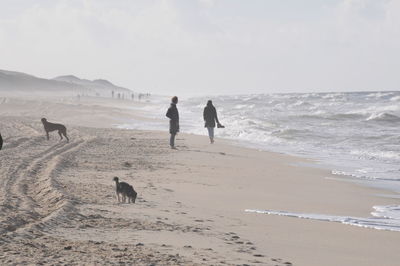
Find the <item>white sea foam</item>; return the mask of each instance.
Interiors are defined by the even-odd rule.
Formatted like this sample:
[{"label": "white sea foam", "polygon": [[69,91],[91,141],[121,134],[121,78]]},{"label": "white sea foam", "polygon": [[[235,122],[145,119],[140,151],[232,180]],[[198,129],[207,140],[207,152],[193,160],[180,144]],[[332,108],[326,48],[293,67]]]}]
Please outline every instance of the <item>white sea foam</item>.
[{"label": "white sea foam", "polygon": [[400,117],[397,116],[389,113],[383,112],[381,113],[373,113],[365,120],[368,121],[372,121],[370,120],[386,122],[391,122],[395,123],[396,122],[400,122]]},{"label": "white sea foam", "polygon": [[382,151],[364,150],[354,150],[350,151],[351,154],[371,160],[383,159],[383,160],[387,159],[391,160],[400,161],[400,154],[399,152],[389,151]]},{"label": "white sea foam", "polygon": [[265,210],[250,209],[246,209],[245,212],[274,215],[285,216],[297,218],[307,219],[330,222],[338,222],[344,224],[368,228],[383,230],[396,231],[400,231],[400,206],[374,206],[375,211],[371,213],[373,217],[364,218],[360,217],[340,216],[320,214],[299,213],[283,211]]},{"label": "white sea foam", "polygon": [[395,96],[391,98],[390,101],[400,101],[400,96]]}]

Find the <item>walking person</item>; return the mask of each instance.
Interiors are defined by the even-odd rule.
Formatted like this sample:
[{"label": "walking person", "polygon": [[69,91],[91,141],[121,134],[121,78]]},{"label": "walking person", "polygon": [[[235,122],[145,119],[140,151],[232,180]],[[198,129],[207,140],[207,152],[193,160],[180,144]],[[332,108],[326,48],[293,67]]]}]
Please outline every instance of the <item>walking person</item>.
[{"label": "walking person", "polygon": [[214,130],[216,123],[219,128],[221,128],[225,127],[221,125],[218,119],[216,109],[213,105],[211,100],[208,100],[206,107],[204,109],[203,116],[205,123],[205,127],[207,128],[209,137],[210,139],[210,143],[213,144],[214,142]]},{"label": "walking person", "polygon": [[3,144],[3,140],[1,134],[0,135],[0,151],[2,148]]},{"label": "walking person", "polygon": [[179,115],[178,110],[176,106],[178,102],[178,98],[177,96],[173,96],[171,100],[171,104],[167,111],[166,115],[170,120],[170,124],[169,131],[171,135],[170,138],[170,145],[172,149],[176,149],[175,144],[175,137],[176,135],[179,131]]}]

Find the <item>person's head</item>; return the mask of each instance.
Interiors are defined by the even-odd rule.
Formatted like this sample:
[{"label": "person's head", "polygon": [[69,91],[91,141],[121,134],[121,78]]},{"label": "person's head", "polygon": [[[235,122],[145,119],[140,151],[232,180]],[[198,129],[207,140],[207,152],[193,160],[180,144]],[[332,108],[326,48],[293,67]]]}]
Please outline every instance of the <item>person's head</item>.
[{"label": "person's head", "polygon": [[213,106],[212,102],[213,101],[209,100],[208,99],[207,106]]},{"label": "person's head", "polygon": [[172,97],[171,102],[175,104],[179,103],[178,102],[178,98],[179,97],[176,96]]}]

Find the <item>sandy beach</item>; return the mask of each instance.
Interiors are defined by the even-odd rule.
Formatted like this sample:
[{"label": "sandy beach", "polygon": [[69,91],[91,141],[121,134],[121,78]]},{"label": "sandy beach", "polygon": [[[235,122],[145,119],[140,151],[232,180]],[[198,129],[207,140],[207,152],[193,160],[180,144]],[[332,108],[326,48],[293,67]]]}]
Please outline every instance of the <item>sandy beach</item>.
[{"label": "sandy beach", "polygon": [[[115,129],[115,125],[126,119],[143,120],[141,114],[126,108],[134,103],[130,101],[107,100],[100,98],[83,98],[78,104],[75,98],[49,99],[25,99],[0,98],[0,129],[5,143],[0,158],[0,265],[103,265],[116,264],[141,265],[399,265],[400,233],[357,227],[343,224],[245,212],[246,209],[284,210],[294,212],[369,217],[374,205],[399,204],[399,199],[377,196],[388,192],[338,180],[326,169],[303,166],[313,161],[287,155],[244,148],[217,138],[215,145],[210,145],[206,136],[179,134],[177,138],[177,150],[171,150],[168,145],[167,118],[165,132]],[[114,176],[133,185],[138,194],[137,204],[118,204],[115,194]],[[56,132],[47,142],[40,117],[47,117],[49,121],[62,122],[67,126],[70,142],[60,141]]]}]

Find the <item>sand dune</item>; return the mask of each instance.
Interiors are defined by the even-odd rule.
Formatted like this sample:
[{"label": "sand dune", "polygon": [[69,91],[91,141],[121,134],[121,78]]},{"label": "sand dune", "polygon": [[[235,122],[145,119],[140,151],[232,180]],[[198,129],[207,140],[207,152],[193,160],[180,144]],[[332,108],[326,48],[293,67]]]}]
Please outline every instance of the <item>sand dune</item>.
[{"label": "sand dune", "polygon": [[96,95],[100,96],[111,97],[111,93],[114,91],[116,98],[118,93],[125,94],[128,98],[133,91],[123,87],[117,86],[106,80],[102,79],[93,80],[81,79],[72,75],[60,76],[53,79],[49,79],[41,78],[31,75],[25,73],[5,70],[0,70],[0,91],[2,95],[7,95],[13,97],[20,95],[27,96],[37,96],[44,95],[48,96],[65,95],[71,96],[82,95]]}]

